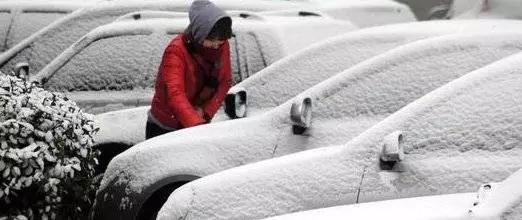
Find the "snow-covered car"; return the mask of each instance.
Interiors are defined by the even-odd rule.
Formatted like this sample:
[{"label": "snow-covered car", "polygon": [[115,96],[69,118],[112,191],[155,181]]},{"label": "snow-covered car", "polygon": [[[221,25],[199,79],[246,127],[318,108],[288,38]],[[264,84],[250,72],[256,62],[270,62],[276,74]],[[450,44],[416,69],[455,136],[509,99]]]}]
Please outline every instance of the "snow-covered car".
[{"label": "snow-covered car", "polygon": [[[518,52],[522,49],[521,34],[490,34],[475,35],[451,35],[419,41],[399,47],[363,62],[307,90],[302,94],[264,114],[254,117],[228,121],[176,131],[139,143],[112,159],[106,171],[97,195],[94,213],[97,218],[112,218],[118,216],[126,218],[138,215],[143,210],[154,210],[152,207],[163,201],[166,192],[170,192],[181,184],[222,170],[250,163],[318,147],[344,143],[420,96],[455,78],[503,57]],[[311,105],[313,101],[315,117],[310,127]],[[388,93],[373,93],[380,88],[387,89]]]},{"label": "snow-covered car", "polygon": [[[188,24],[188,17],[185,13],[157,12],[146,12],[132,13],[113,23],[99,27],[90,32],[72,45],[35,75],[30,78],[38,82],[47,90],[65,92],[68,97],[75,101],[86,111],[90,113],[98,113],[110,110],[140,106],[151,104],[155,77],[160,64],[164,49],[173,37],[184,30]],[[233,36],[230,40],[232,70],[235,81],[239,82],[285,56],[323,39],[359,29],[349,22],[318,16],[303,16],[297,12],[292,16],[261,15],[249,12],[230,12],[233,22]],[[296,32],[305,36],[295,36]],[[142,18],[137,20],[133,18]]]},{"label": "snow-covered car", "polygon": [[424,20],[441,19],[445,18],[449,11],[452,3],[452,2],[456,0],[440,0],[436,1],[430,0],[396,0],[409,6],[412,11],[416,16],[420,20]]},{"label": "snow-covered car", "polygon": [[448,16],[457,19],[483,18],[487,18],[489,19],[493,18],[516,19],[522,19],[522,2],[517,0],[453,0]]},{"label": "snow-covered car", "polygon": [[[25,62],[29,64],[31,73],[35,73],[39,71],[72,44],[90,31],[99,26],[110,23],[119,17],[131,12],[145,10],[177,11],[181,12],[186,11],[191,1],[181,0],[161,0],[153,1],[131,0],[115,0],[101,2],[91,7],[85,7],[57,21],[31,36],[0,55],[0,71],[9,72],[19,63]],[[331,17],[341,17],[345,14],[357,14],[358,20],[350,21],[360,27],[364,27],[399,22],[415,21],[408,7],[402,4],[387,0],[369,1],[382,3],[378,4],[373,4],[357,1],[348,1],[335,8],[331,7]],[[243,1],[239,3],[235,0],[212,0],[216,5],[225,10],[241,10],[256,11],[279,10],[297,10],[303,8],[310,8],[316,11],[324,7],[314,2],[301,2],[258,0]],[[379,19],[375,18],[377,14]]]},{"label": "snow-covered car", "polygon": [[55,0],[47,1],[26,1],[0,1],[0,52],[3,52],[12,47],[24,39],[53,22],[82,7],[93,5],[89,2],[81,2],[59,1]]},{"label": "snow-covered car", "polygon": [[522,186],[522,170],[519,170],[501,182],[487,183],[480,186],[476,192],[462,193],[420,197],[374,202],[364,203],[313,210],[295,213],[270,218],[266,220],[312,220],[317,219],[342,220],[349,219],[353,220],[376,219],[394,219],[409,220],[428,219],[451,220],[480,219],[522,219]]},{"label": "snow-covered car", "polygon": [[[522,153],[522,67],[522,53],[518,53],[465,75],[435,90],[411,103],[350,141],[343,145],[318,148],[228,170],[190,182],[173,192],[158,214],[158,219],[238,219],[256,219],[294,212],[334,206],[384,200],[475,191],[478,184],[500,181],[522,167],[520,160]],[[339,111],[364,112],[374,109],[370,114],[379,115],[387,109],[392,99],[406,100],[419,88],[432,85],[442,75],[454,79],[444,66],[456,62],[468,65],[467,61],[454,57],[455,53],[449,53],[444,63],[432,63],[442,71],[420,77],[415,71],[402,71],[383,80],[362,92],[349,93],[332,91],[325,94],[333,100],[343,95],[371,102],[347,103]],[[370,81],[379,74],[353,76],[353,80]],[[157,163],[158,172],[163,172],[163,164]],[[146,152],[144,148],[130,148],[136,151]],[[424,82],[412,87],[411,81]],[[328,126],[329,130],[338,130],[337,126]],[[163,154],[167,153],[162,149],[158,149]],[[348,118],[345,123],[354,121]],[[320,114],[321,108],[314,112]],[[133,161],[138,165],[142,161]],[[156,142],[165,141],[157,138]]]},{"label": "snow-covered car", "polygon": [[[501,20],[460,20],[458,21],[436,21],[389,25],[365,29],[353,32],[318,43],[297,53],[282,59],[232,88],[229,97],[237,97],[239,93],[244,93],[247,100],[248,106],[227,102],[230,116],[226,115],[225,111],[221,110],[217,113],[212,122],[217,122],[237,117],[236,107],[238,112],[244,107],[245,116],[250,117],[264,113],[277,106],[287,101],[306,89],[360,62],[400,45],[430,37],[454,33],[497,31],[504,29],[515,29],[522,26],[522,21]],[[107,112],[96,116],[96,121],[100,128],[97,138],[97,145],[104,146],[100,149],[119,149],[113,153],[118,153],[141,141],[145,140],[145,128],[148,106],[118,111]],[[73,98],[77,100],[84,99],[77,97]]]}]

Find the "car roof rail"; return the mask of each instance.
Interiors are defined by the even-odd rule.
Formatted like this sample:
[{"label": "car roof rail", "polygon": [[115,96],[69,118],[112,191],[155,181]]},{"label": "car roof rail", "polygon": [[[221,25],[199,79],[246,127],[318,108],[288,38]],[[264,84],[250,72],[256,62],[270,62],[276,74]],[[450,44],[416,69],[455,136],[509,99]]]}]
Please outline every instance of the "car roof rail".
[{"label": "car roof rail", "polygon": [[257,13],[251,11],[235,10],[227,10],[227,13],[229,16],[242,18],[247,19],[261,20],[265,20],[265,18],[261,15]]},{"label": "car roof rail", "polygon": [[271,15],[276,16],[305,17],[313,16],[318,17],[329,17],[329,16],[319,11],[313,10],[276,10],[274,11],[269,11],[258,13],[261,15]]},{"label": "car roof rail", "polygon": [[129,13],[128,13],[117,18],[115,21],[121,21],[126,20],[124,21],[131,20],[138,20],[156,18],[188,18],[188,13],[184,12],[161,11],[149,10],[144,10],[142,11],[137,11]]},{"label": "car roof rail", "polygon": [[307,11],[299,11],[298,14],[298,16],[317,16],[322,17],[323,15],[317,12]]}]

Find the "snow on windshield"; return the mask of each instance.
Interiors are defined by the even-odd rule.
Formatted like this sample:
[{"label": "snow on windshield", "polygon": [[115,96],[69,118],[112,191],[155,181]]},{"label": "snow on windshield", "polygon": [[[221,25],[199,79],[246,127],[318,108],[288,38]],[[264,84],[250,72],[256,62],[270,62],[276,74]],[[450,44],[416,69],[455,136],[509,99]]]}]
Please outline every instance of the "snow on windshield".
[{"label": "snow on windshield", "polygon": [[37,12],[24,12],[16,16],[12,25],[12,29],[8,40],[5,48],[11,48],[19,42],[28,37],[32,34],[45,27],[54,21],[59,19],[67,15],[66,13],[61,13],[45,12],[41,13]]},{"label": "snow on windshield", "polygon": [[54,91],[124,90],[153,87],[155,78],[161,59],[164,50],[170,40],[173,36],[162,34],[154,34],[150,35],[132,35],[101,39],[91,44],[74,57],[53,75],[49,81],[45,84],[45,88]]},{"label": "snow on windshield", "polygon": [[[7,12],[0,12],[0,52],[2,52],[6,50],[7,49],[5,44],[7,39],[6,39],[11,20],[11,13]],[[2,71],[7,73],[9,73],[6,71]]]}]

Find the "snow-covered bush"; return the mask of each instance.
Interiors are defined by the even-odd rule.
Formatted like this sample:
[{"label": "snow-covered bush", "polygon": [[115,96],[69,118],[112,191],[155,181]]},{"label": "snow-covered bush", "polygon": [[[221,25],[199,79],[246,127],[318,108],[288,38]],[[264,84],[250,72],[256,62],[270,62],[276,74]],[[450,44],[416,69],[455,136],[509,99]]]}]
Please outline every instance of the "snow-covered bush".
[{"label": "snow-covered bush", "polygon": [[94,177],[94,167],[97,162],[96,158],[100,153],[92,148],[94,134],[98,129],[94,127],[93,116],[82,112],[75,103],[67,99],[61,94],[46,91],[22,79],[0,73],[0,219],[77,219],[86,216],[92,204],[92,196],[95,192],[97,182]]}]

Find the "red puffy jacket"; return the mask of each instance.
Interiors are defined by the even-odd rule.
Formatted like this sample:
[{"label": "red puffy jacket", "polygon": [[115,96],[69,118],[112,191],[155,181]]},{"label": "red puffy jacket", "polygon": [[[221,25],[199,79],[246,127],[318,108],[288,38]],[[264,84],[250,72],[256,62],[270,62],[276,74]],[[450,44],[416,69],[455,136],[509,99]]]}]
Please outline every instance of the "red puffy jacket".
[{"label": "red puffy jacket", "polygon": [[[164,53],[160,67],[156,78],[155,91],[151,106],[151,114],[161,125],[176,129],[190,127],[204,123],[215,115],[226,95],[232,83],[229,45],[227,40],[219,49],[221,54],[219,62],[219,67],[210,67],[209,71],[202,71],[201,58],[193,55],[189,52],[185,43],[186,39],[185,34],[180,34],[171,41]],[[196,110],[198,107],[202,109],[204,114],[209,118],[206,119],[200,116]],[[210,78],[214,79],[214,85],[209,88],[207,80]]]}]

